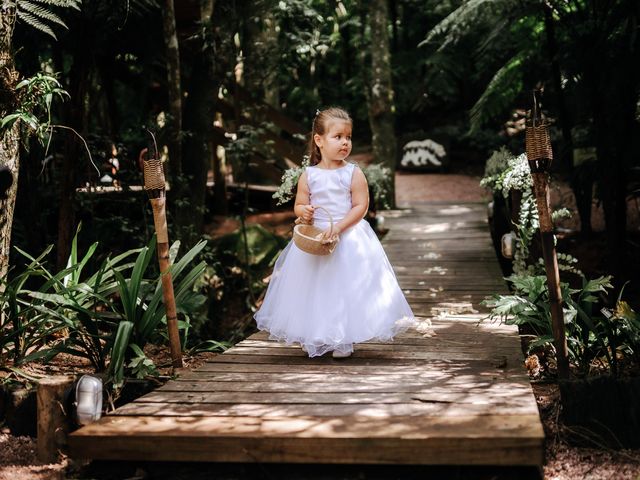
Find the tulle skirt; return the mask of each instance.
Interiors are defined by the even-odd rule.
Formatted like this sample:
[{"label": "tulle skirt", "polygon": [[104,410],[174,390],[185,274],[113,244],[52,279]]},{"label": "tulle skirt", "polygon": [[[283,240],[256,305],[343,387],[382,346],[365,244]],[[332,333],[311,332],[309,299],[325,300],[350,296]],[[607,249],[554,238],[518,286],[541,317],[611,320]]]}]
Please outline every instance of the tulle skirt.
[{"label": "tulle skirt", "polygon": [[[414,324],[415,318],[399,286],[391,265],[377,237],[367,222],[363,220],[342,234],[334,252],[327,256],[318,256],[305,253],[291,241],[277,259],[263,304],[255,316],[258,328],[269,332],[271,339],[285,342],[289,345],[297,343],[305,347],[310,357],[322,355],[328,351],[353,352],[353,343],[375,339],[387,341]],[[316,221],[318,227],[325,229],[328,225]]]}]

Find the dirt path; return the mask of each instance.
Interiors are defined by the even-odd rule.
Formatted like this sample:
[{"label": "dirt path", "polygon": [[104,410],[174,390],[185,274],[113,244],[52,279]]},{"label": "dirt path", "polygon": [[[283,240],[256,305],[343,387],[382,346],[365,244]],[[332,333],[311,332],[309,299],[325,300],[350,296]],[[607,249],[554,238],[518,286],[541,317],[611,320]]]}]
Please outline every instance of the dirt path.
[{"label": "dirt path", "polygon": [[434,173],[422,174],[398,172],[396,176],[396,200],[399,207],[405,207],[414,202],[474,202],[489,201],[491,197],[486,190],[479,186],[480,177],[461,174],[446,174]]}]

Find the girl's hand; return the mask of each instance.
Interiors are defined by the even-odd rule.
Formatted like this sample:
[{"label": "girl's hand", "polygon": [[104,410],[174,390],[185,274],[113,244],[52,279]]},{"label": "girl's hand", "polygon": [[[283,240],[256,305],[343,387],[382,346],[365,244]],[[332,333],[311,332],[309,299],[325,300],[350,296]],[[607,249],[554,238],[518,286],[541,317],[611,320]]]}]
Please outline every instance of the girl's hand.
[{"label": "girl's hand", "polygon": [[305,222],[309,223],[312,221],[315,207],[311,205],[305,205],[303,206],[302,207],[302,212],[301,217]]}]

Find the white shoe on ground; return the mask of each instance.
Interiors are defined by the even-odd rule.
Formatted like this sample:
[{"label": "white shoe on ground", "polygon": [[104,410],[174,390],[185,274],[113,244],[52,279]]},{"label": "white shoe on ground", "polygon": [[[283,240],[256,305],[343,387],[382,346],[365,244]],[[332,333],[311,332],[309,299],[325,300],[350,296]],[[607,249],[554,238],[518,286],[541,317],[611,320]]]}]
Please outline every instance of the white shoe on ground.
[{"label": "white shoe on ground", "polygon": [[351,356],[352,354],[352,352],[343,352],[336,350],[335,349],[332,353],[332,357],[335,358],[347,358]]}]

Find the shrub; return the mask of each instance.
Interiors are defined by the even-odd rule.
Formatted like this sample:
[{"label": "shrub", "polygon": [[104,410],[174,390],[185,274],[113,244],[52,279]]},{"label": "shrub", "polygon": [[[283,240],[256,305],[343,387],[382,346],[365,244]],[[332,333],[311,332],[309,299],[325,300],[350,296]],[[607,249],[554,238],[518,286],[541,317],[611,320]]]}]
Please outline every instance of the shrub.
[{"label": "shrub", "polygon": [[[609,310],[601,308],[602,299],[598,295],[604,296],[612,288],[610,275],[589,280],[583,276],[580,288],[571,288],[566,282],[561,284],[565,329],[570,360],[580,375],[587,375],[595,369],[616,375],[620,373],[620,360],[637,363],[640,353],[640,319],[627,303],[618,298],[615,309]],[[487,318],[494,320],[497,319],[509,324],[525,326],[532,330],[537,339],[528,345],[529,353],[540,347],[553,347],[552,322],[550,310],[550,300],[545,276],[513,275],[506,279],[513,285],[514,293],[510,295],[496,295],[481,303],[493,309]]]},{"label": "shrub", "polygon": [[[164,335],[158,328],[166,319],[159,272],[149,267],[155,251],[155,236],[145,248],[128,251],[113,258],[107,257],[93,275],[83,275],[84,269],[96,251],[98,244],[94,243],[80,259],[78,253],[76,232],[67,267],[56,273],[49,272],[44,259],[51,250],[52,245],[36,258],[20,251],[30,262],[23,271],[13,276],[11,280],[3,279],[4,290],[0,295],[2,314],[0,318],[0,360],[7,356],[11,357],[15,365],[38,359],[48,360],[63,352],[88,359],[97,371],[106,371],[108,379],[116,388],[121,386],[128,370],[139,376],[142,372],[153,373],[155,368],[141,351],[148,342],[162,341]],[[172,265],[170,270],[174,280],[174,288],[177,310],[182,316],[179,326],[185,340],[190,324],[190,315],[203,305],[205,297],[194,289],[194,284],[205,270],[206,264],[202,261],[192,264],[207,242],[201,241],[178,260],[179,241],[171,246]],[[27,280],[38,280],[41,284],[37,290],[26,288]],[[128,260],[135,256],[134,262]]]}]

